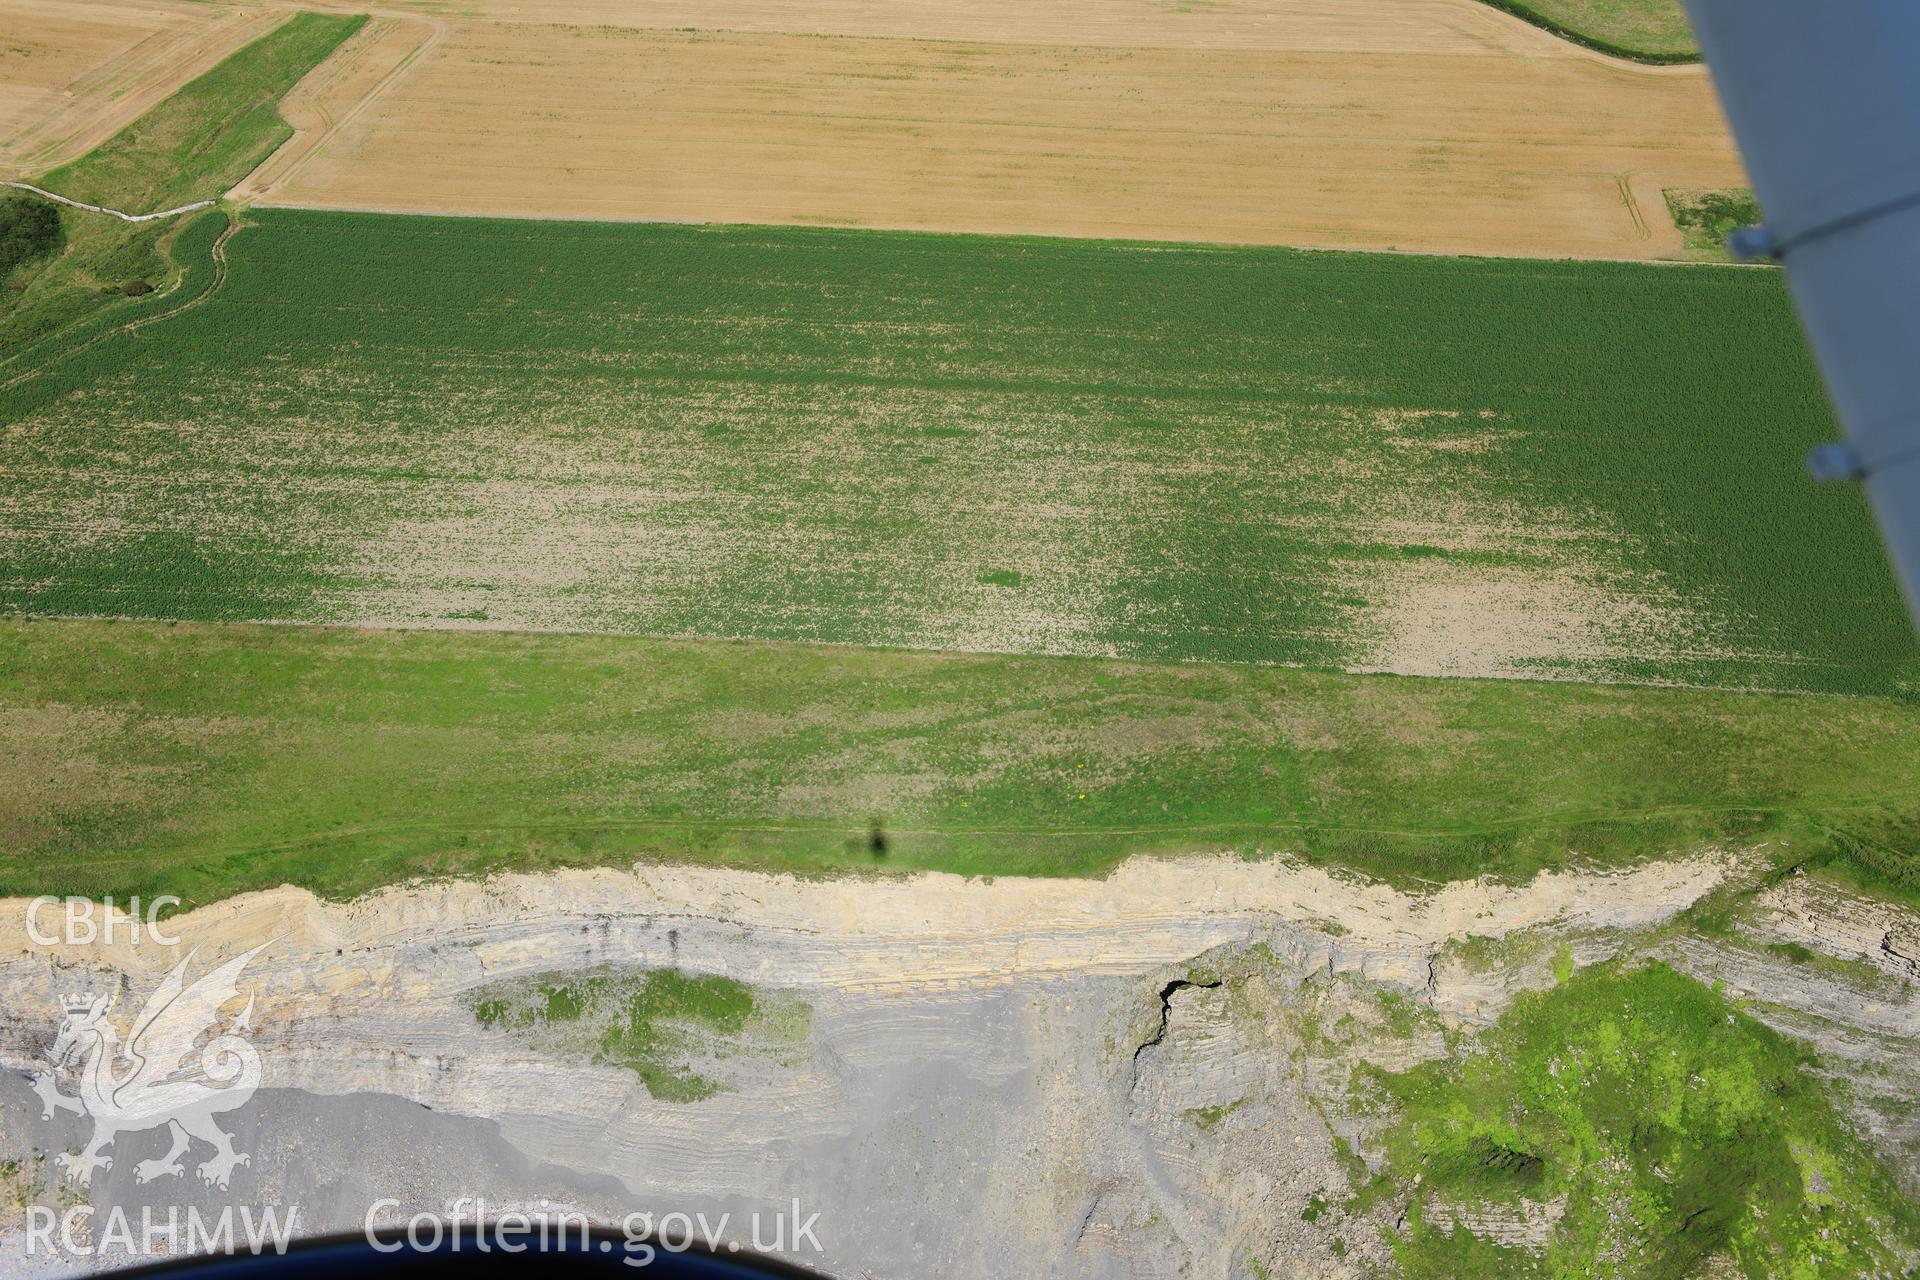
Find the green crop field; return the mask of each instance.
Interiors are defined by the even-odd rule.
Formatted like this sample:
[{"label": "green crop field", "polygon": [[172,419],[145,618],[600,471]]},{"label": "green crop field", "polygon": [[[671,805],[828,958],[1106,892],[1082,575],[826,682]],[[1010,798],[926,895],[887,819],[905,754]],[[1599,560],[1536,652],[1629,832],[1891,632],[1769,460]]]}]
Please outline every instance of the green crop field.
[{"label": "green crop field", "polygon": [[1913,690],[1916,649],[1859,493],[1806,480],[1800,454],[1836,432],[1776,275],[1723,269],[1448,259],[830,231],[480,221],[264,210],[226,242],[230,270],[201,306],[47,363],[0,393],[0,609],[28,613],[599,631],[999,651],[1875,693]]},{"label": "green crop field", "polygon": [[1489,873],[1521,878],[1542,866],[1618,862],[1718,843],[1787,838],[1795,862],[1832,862],[1905,893],[1920,893],[1920,709],[1896,701],[1530,682],[1350,676],[1255,666],[1124,662],[587,636],[77,621],[0,622],[0,774],[0,894],[175,892],[200,901],[289,881],[340,895],[419,875],[670,859],[805,870],[938,868],[976,874],[1098,874],[1132,853],[1289,850],[1409,883]]}]

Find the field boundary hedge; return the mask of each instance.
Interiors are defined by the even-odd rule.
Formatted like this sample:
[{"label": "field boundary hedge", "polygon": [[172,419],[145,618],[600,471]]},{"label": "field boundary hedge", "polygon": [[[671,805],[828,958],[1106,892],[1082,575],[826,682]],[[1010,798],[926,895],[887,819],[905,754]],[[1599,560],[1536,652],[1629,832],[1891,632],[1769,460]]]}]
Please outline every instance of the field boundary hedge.
[{"label": "field boundary hedge", "polygon": [[1631,48],[1572,28],[1532,8],[1522,0],[1481,0],[1487,5],[1577,45],[1610,56],[1646,65],[1662,66],[1700,64],[1703,60],[1702,53],[1665,53]]}]

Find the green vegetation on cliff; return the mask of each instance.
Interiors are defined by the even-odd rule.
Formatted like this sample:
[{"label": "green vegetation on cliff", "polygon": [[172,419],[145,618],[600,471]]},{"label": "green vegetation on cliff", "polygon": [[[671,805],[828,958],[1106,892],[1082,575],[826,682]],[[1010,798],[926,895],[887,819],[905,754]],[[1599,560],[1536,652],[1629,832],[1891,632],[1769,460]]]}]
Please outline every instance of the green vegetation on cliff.
[{"label": "green vegetation on cliff", "polygon": [[[1719,1254],[1750,1278],[1900,1276],[1902,1252],[1920,1246],[1920,1213],[1838,1117],[1806,1049],[1744,1014],[1717,993],[1663,966],[1610,963],[1577,973],[1549,991],[1522,995],[1473,1051],[1381,1079],[1402,1115],[1389,1140],[1391,1183],[1412,1196],[1398,1258],[1411,1278],[1617,1276],[1683,1280]],[[1544,1241],[1544,1248],[1503,1247],[1459,1224],[1465,1218],[1503,1221]]]}]

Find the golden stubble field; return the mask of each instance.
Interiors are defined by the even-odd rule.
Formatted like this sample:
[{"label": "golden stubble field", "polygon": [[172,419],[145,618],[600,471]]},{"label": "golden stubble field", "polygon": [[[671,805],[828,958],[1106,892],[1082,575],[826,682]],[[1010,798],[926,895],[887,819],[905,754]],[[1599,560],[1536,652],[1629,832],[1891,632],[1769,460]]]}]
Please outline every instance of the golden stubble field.
[{"label": "golden stubble field", "polygon": [[[1681,254],[1660,189],[1726,187],[1745,180],[1702,70],[1631,67],[1591,54],[1469,0],[1229,0],[936,4],[921,0],[833,0],[801,10],[769,0],[555,0],[533,3],[324,0],[325,7],[375,12],[375,20],[285,103],[299,136],[237,191],[242,197],[300,206],[533,216],[832,225],[1527,255],[1651,258]],[[154,0],[0,0],[0,172],[27,177],[83,152],[187,79],[285,16],[286,6]]]},{"label": "golden stubble field", "polygon": [[279,105],[281,114],[296,134],[230,193],[240,199],[270,200],[282,178],[298,171],[319,146],[374,105],[448,29],[444,22],[407,15],[382,14],[374,17],[327,60],[300,81]]},{"label": "golden stubble field", "polygon": [[402,6],[443,25],[423,52],[276,177],[263,198],[300,206],[510,215],[858,226],[1506,254],[1654,258],[1681,251],[1660,195],[1662,187],[1729,187],[1745,181],[1704,71],[1632,67],[1590,54],[1469,0],[1261,0],[1251,3],[946,7],[844,0],[800,14],[757,0],[702,7],[675,0],[616,6],[597,0],[521,5],[483,2],[475,7]]}]

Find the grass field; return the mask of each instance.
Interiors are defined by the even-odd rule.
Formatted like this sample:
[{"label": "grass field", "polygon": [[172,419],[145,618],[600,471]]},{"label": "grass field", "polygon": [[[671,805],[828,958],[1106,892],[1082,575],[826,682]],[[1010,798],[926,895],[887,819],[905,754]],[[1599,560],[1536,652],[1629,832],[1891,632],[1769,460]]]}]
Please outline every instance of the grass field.
[{"label": "grass field", "polygon": [[1773,273],[817,231],[446,220],[266,210],[228,241],[229,273],[204,306],[56,362],[0,394],[0,609],[30,613],[604,631],[1478,675],[1516,675],[1875,693],[1913,690],[1915,646],[1858,493],[1806,480],[1800,454],[1836,431]]},{"label": "grass field", "polygon": [[[1806,1049],[1740,1012],[1722,996],[1665,967],[1609,965],[1580,972],[1549,992],[1522,995],[1474,1053],[1440,1060],[1384,1082],[1403,1115],[1389,1142],[1393,1180],[1413,1193],[1408,1232],[1396,1244],[1408,1277],[1522,1277],[1621,1274],[1677,1279],[1697,1275],[1714,1255],[1728,1257],[1745,1276],[1851,1277],[1900,1274],[1903,1259],[1920,1243],[1920,1213],[1834,1110]],[[1563,1197],[1565,1207],[1541,1254],[1496,1245],[1450,1226],[1450,1210],[1508,1212]]]},{"label": "grass field", "polygon": [[1492,5],[1583,44],[1637,60],[1655,62],[1697,62],[1701,54],[1681,0],[1485,0]]},{"label": "grass field", "polygon": [[[299,13],[195,78],[89,154],[39,177],[35,184],[73,199],[142,214],[217,196],[241,180],[292,134],[276,108],[281,97],[365,21],[361,18]],[[65,251],[11,272],[0,292],[0,377],[5,377],[7,360],[33,344],[105,311],[131,317],[156,308],[173,277],[170,250],[186,223],[180,219],[132,225],[103,215],[62,209]]]},{"label": "grass field", "polygon": [[1630,860],[1714,842],[1786,837],[1800,862],[1848,854],[1893,887],[1920,893],[1912,832],[1920,823],[1920,709],[1893,701],[1518,682],[1347,676],[1258,667],[925,654],[825,647],[490,633],[46,621],[0,623],[0,773],[16,781],[0,797],[0,894],[177,892],[199,902],[287,881],[342,895],[415,876],[669,858],[788,869],[938,868],[978,874],[1096,874],[1136,851],[1290,850],[1406,882],[1494,873],[1520,878],[1543,866]]}]

